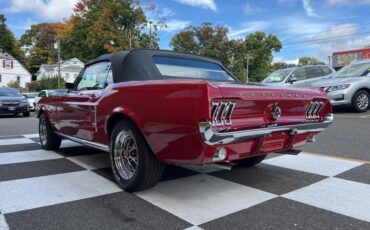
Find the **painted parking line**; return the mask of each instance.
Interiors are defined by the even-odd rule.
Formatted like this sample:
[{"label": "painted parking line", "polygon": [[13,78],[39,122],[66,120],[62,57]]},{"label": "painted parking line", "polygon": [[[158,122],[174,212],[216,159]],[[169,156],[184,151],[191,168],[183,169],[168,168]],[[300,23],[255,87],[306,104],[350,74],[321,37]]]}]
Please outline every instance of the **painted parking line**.
[{"label": "painted parking line", "polygon": [[370,119],[370,115],[354,116],[356,115],[339,115],[335,114],[334,117],[335,118],[350,118],[365,119]]},{"label": "painted parking line", "polygon": [[0,156],[0,165],[16,163],[30,162],[35,161],[49,160],[62,158],[64,157],[52,151],[40,150],[32,150],[30,151],[23,151],[13,152],[1,153]]},{"label": "painted parking line", "polygon": [[16,138],[14,139],[6,139],[0,140],[0,146],[5,145],[10,145],[23,144],[27,144],[34,143],[33,141],[26,138]]},{"label": "painted parking line", "polygon": [[0,230],[9,230],[9,227],[5,219],[5,216],[1,214],[0,215]]},{"label": "painted parking line", "polygon": [[334,155],[336,154],[326,154],[310,152],[303,152],[299,154],[304,154],[320,156],[325,157],[337,159],[351,161],[360,163],[369,164],[370,164],[370,161],[357,159],[345,157],[339,156]]},{"label": "painted parking line", "polygon": [[324,209],[369,222],[370,220],[370,211],[369,213],[370,201],[369,197],[370,191],[370,185],[337,178],[329,178],[319,182],[292,192],[282,195],[282,197]]},{"label": "painted parking line", "polygon": [[163,182],[150,189],[136,193],[139,197],[167,211],[196,226],[236,212],[277,197],[277,195],[257,189],[207,175],[203,174],[201,175],[191,176],[180,179]]},{"label": "painted parking line", "polygon": [[268,159],[262,162],[271,165],[305,172],[312,173],[319,175],[328,176],[334,176],[349,170],[358,166],[362,165],[363,163],[345,160],[313,155],[305,154],[301,154],[296,156],[289,155],[285,155],[278,157]]},{"label": "painted parking line", "polygon": [[39,136],[39,134],[37,133],[33,134],[26,134],[21,136],[24,136],[26,138],[38,138]]},{"label": "painted parking line", "polygon": [[4,214],[20,211],[57,204],[113,193],[122,191],[118,186],[118,185],[90,171],[80,171],[76,172],[22,179],[0,182],[0,202],[3,215]]}]

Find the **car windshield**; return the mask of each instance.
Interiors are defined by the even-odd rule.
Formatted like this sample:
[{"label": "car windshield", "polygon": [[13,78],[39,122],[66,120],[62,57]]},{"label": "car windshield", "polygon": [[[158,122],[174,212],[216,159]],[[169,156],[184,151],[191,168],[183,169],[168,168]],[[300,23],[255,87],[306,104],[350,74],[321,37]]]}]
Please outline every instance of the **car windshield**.
[{"label": "car windshield", "polygon": [[37,95],[37,93],[31,93],[23,95],[27,98],[35,98]]},{"label": "car windshield", "polygon": [[9,89],[3,90],[1,90],[0,88],[0,97],[18,97],[23,96],[16,90]]},{"label": "car windshield", "polygon": [[263,81],[263,83],[278,83],[283,81],[289,74],[292,70],[290,69],[288,70],[278,70],[272,73],[266,77]]},{"label": "car windshield", "polygon": [[337,72],[334,76],[335,77],[341,78],[348,77],[356,77],[365,76],[369,75],[370,71],[370,63],[359,63],[357,64],[352,64],[344,67]]},{"label": "car windshield", "polygon": [[67,93],[63,90],[53,90],[55,91],[50,91],[49,94],[49,96],[53,96],[64,95]]},{"label": "car windshield", "polygon": [[176,78],[190,78],[203,79],[213,81],[218,81],[235,82],[234,78],[218,64],[204,61],[193,60],[189,59],[173,57],[154,56],[153,60],[160,73],[164,76]]}]

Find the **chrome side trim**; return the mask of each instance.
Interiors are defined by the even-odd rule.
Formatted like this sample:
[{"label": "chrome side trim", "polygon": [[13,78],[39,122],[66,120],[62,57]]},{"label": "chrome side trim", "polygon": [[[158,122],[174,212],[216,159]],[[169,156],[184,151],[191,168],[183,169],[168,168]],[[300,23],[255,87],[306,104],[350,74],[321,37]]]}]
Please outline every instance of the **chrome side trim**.
[{"label": "chrome side trim", "polygon": [[212,122],[200,122],[199,127],[200,135],[205,144],[210,145],[217,145],[235,143],[246,141],[256,138],[271,134],[277,132],[283,132],[288,131],[288,132],[300,134],[300,133],[317,132],[322,131],[330,125],[333,121],[333,114],[328,114],[322,122],[309,122],[296,124],[292,125],[282,126],[272,126],[264,128],[233,132],[229,132],[219,133],[212,129]]},{"label": "chrome side trim", "polygon": [[94,142],[89,141],[75,137],[63,134],[59,132],[55,132],[55,133],[63,138],[79,143],[90,147],[104,151],[109,152],[109,146]]}]

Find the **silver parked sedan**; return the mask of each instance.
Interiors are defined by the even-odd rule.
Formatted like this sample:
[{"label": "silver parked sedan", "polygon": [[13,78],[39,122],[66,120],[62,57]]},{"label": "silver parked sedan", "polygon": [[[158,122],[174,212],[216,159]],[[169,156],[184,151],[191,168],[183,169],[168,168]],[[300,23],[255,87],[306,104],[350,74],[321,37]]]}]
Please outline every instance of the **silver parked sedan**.
[{"label": "silver parked sedan", "polygon": [[312,87],[319,87],[324,88],[328,95],[330,99],[333,106],[342,106],[340,105],[350,106],[357,112],[364,112],[369,109],[370,101],[370,60],[362,60],[353,62],[349,65],[344,67],[331,77],[327,79],[321,81],[317,81]]},{"label": "silver parked sedan", "polygon": [[305,66],[301,66],[290,68],[283,69],[275,71],[266,77],[261,83],[265,85],[276,86],[282,86],[303,87],[312,87],[312,84],[318,80],[324,79],[330,77],[336,71],[332,67],[325,65],[307,65]]}]

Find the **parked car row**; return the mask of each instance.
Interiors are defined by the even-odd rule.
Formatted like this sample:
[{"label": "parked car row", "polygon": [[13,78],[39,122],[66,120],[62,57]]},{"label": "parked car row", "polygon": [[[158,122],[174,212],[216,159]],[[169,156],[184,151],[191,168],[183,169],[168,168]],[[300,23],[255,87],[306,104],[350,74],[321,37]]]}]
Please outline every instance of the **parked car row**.
[{"label": "parked car row", "polygon": [[366,112],[370,107],[370,60],[361,60],[352,62],[350,65],[344,67],[337,72],[334,71],[330,66],[320,65],[309,66],[290,68],[278,70],[272,73],[261,82],[266,85],[297,87],[317,88],[321,88],[325,90],[330,99],[331,104],[334,106],[350,106],[356,112]]},{"label": "parked car row", "polygon": [[28,100],[17,90],[12,88],[6,87],[0,87],[0,114],[12,114],[17,115],[21,113],[26,117],[30,117],[30,106]]},{"label": "parked car row", "polygon": [[39,92],[21,93],[16,89],[8,87],[0,87],[0,114],[10,114],[17,115],[21,113],[26,117],[30,116],[30,112],[35,111],[36,105],[41,98],[56,95],[62,95],[66,93],[66,90],[43,90]]}]

